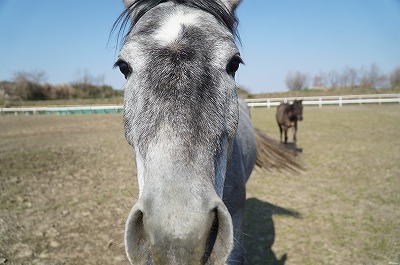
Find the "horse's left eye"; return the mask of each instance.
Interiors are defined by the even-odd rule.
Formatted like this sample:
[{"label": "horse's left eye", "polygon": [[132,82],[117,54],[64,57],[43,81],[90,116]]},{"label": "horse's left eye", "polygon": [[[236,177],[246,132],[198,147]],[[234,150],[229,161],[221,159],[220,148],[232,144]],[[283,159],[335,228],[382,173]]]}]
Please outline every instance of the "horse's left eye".
[{"label": "horse's left eye", "polygon": [[126,80],[130,75],[132,72],[132,70],[128,63],[126,63],[126,62],[122,60],[118,60],[114,65],[114,67],[119,67],[119,68],[121,72],[125,77]]},{"label": "horse's left eye", "polygon": [[227,73],[233,77],[235,77],[235,74],[238,69],[240,64],[244,62],[242,60],[241,58],[237,53],[230,61],[228,64],[226,69]]}]

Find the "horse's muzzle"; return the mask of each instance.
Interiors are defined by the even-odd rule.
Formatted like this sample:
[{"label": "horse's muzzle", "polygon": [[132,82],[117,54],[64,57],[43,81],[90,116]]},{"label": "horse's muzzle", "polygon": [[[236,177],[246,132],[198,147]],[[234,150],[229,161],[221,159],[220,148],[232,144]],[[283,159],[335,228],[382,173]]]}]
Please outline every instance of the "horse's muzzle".
[{"label": "horse's muzzle", "polygon": [[[135,204],[130,213],[125,228],[125,244],[126,252],[131,264],[152,264],[156,265],[181,264],[191,264],[195,265],[210,264],[224,264],[233,246],[233,231],[231,217],[227,209],[223,203],[219,198],[215,198],[210,202],[206,208],[198,209],[200,208],[190,209],[183,205],[176,207],[167,207],[166,205],[158,204],[156,200],[145,200],[141,199]],[[164,206],[159,208],[156,206]]]}]

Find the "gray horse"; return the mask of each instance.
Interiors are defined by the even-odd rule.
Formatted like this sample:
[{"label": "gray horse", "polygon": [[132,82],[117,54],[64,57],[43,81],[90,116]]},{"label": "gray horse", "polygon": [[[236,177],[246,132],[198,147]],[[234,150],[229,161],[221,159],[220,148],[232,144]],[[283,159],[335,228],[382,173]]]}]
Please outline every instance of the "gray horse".
[{"label": "gray horse", "polygon": [[127,256],[131,264],[244,264],[243,227],[246,194],[245,185],[254,166],[256,155],[255,135],[246,104],[237,97],[234,76],[242,60],[235,42],[237,20],[233,14],[240,0],[125,0],[126,9],[116,22],[130,23],[130,29],[126,36],[116,63],[125,78],[124,115],[126,138],[135,153],[139,191],[139,198],[129,213],[125,228],[125,244]]}]

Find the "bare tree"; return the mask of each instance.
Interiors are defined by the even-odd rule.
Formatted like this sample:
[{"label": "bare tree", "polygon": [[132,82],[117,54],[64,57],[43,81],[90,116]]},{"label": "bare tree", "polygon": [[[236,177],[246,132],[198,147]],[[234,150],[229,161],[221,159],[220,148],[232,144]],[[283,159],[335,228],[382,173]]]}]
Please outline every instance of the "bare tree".
[{"label": "bare tree", "polygon": [[347,84],[350,89],[354,89],[356,86],[358,82],[358,77],[357,70],[355,68],[351,67],[346,67],[344,73],[346,76]]},{"label": "bare tree", "polygon": [[313,87],[317,88],[321,88],[326,87],[326,77],[325,73],[320,73],[316,75],[315,75],[313,79]]},{"label": "bare tree", "polygon": [[[349,67],[345,67],[342,72],[337,74],[338,82],[337,82],[339,87],[342,89],[354,88],[356,84],[357,80],[357,71],[353,68]],[[334,75],[333,73],[332,78],[336,78],[335,73]]]},{"label": "bare tree", "polygon": [[38,84],[42,84],[43,83],[47,80],[47,76],[45,72],[45,71],[37,69],[30,72],[22,71],[18,71],[13,74],[14,76],[14,82],[30,82]]},{"label": "bare tree", "polygon": [[339,73],[339,82],[338,86],[340,89],[344,89],[347,88],[349,82],[348,80],[348,76],[345,71],[344,69],[343,71],[340,75]]},{"label": "bare tree", "polygon": [[328,73],[327,78],[330,84],[331,88],[337,88],[340,83],[340,75],[336,70],[332,70],[332,71]]},{"label": "bare tree", "polygon": [[362,75],[360,79],[360,86],[364,88],[378,88],[386,85],[388,77],[380,73],[380,71],[379,66],[375,63],[373,63],[367,71],[363,68],[361,69]]},{"label": "bare tree", "polygon": [[85,70],[78,70],[75,75],[76,75],[75,81],[72,82],[72,84],[89,85],[96,85],[101,86],[105,85],[105,75],[103,74],[99,74],[98,76],[94,76],[90,73],[88,69],[83,69]]},{"label": "bare tree", "polygon": [[47,80],[47,76],[44,70],[35,70],[31,71],[29,76],[32,82],[39,84],[43,84]]},{"label": "bare tree", "polygon": [[94,79],[92,75],[91,75],[87,69],[81,70],[80,69],[76,72],[76,76],[75,81],[72,82],[75,84],[81,84],[88,85],[93,83],[93,79]]},{"label": "bare tree", "polygon": [[31,83],[28,76],[28,73],[23,71],[18,71],[13,74],[14,76],[14,85],[13,89],[15,92],[16,96],[20,98],[21,99],[25,99],[29,98],[31,94],[30,91],[30,85]]},{"label": "bare tree", "polygon": [[286,84],[289,90],[293,91],[297,91],[300,90],[306,86],[307,81],[308,77],[307,74],[302,73],[298,71],[295,73],[289,72],[286,77]]},{"label": "bare tree", "polygon": [[368,79],[370,87],[371,88],[376,88],[378,84],[380,77],[380,70],[377,64],[375,63],[372,63],[368,72]]},{"label": "bare tree", "polygon": [[400,87],[400,67],[398,67],[394,69],[390,75],[390,84],[392,88]]},{"label": "bare tree", "polygon": [[326,74],[322,73],[318,74],[313,77],[313,87],[329,87],[335,89],[339,88],[344,89],[367,88],[380,88],[392,86],[393,87],[399,86],[400,80],[400,66],[398,67],[389,75],[382,74],[379,67],[375,62],[368,67],[361,67],[360,69],[356,69],[353,67],[346,66],[341,72],[335,71],[337,70],[332,70]]},{"label": "bare tree", "polygon": [[15,95],[21,99],[27,100],[38,99],[46,99],[46,96],[42,89],[41,83],[46,79],[46,75],[44,71],[36,70],[31,72],[19,71],[14,73],[14,81],[13,88]]},{"label": "bare tree", "polygon": [[99,75],[95,77],[93,82],[95,83],[93,84],[100,86],[104,86],[105,84],[105,74],[99,74]]}]

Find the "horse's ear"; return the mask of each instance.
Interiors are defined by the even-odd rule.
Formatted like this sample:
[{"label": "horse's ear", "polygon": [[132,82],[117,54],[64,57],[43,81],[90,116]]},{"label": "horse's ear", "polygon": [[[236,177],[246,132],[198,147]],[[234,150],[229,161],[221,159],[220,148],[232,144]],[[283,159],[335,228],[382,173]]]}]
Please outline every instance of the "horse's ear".
[{"label": "horse's ear", "polygon": [[138,13],[140,12],[142,8],[137,8],[137,4],[138,0],[122,0],[125,6],[126,10],[128,13],[130,17],[130,19],[134,20]]},{"label": "horse's ear", "polygon": [[222,1],[227,8],[231,13],[235,13],[234,12],[237,7],[241,2],[241,0],[222,0]]},{"label": "horse's ear", "polygon": [[128,8],[132,5],[135,0],[123,0],[123,2],[126,8]]}]

